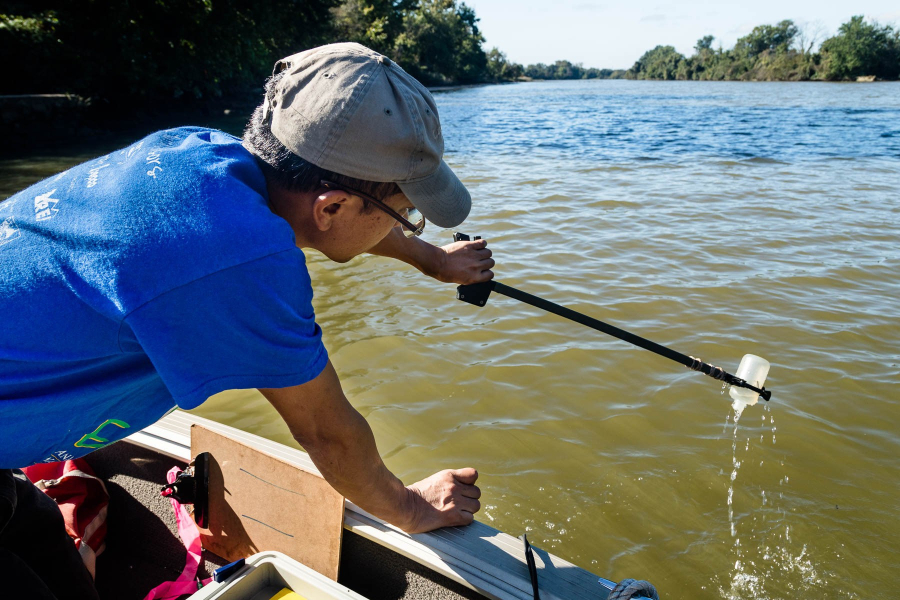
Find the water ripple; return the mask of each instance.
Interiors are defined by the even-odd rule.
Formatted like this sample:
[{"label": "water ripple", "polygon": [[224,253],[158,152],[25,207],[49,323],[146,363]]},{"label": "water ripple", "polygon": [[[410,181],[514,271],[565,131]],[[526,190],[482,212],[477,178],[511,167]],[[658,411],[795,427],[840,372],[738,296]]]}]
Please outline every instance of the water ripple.
[{"label": "water ripple", "polygon": [[[408,482],[448,467],[476,466],[481,473],[485,519],[608,578],[650,578],[667,598],[724,598],[869,597],[872,590],[892,589],[900,536],[895,503],[900,491],[900,351],[900,246],[897,242],[900,219],[900,84],[846,85],[821,84],[588,81],[548,82],[470,88],[437,94],[449,161],[473,195],[473,212],[461,231],[486,237],[497,259],[496,278],[733,371],[746,352],[769,358],[772,401],[745,409],[735,430],[733,412],[718,383],[662,358],[495,294],[483,309],[455,301],[453,287],[425,279],[408,266],[369,256],[338,266],[310,252],[316,312],[348,398],[367,416],[389,467]],[[251,392],[229,392],[198,409],[205,414],[290,444],[289,434],[262,398]],[[1,164],[9,182],[21,181],[35,165]],[[424,237],[437,245],[449,243],[451,232],[429,227]],[[742,463],[727,505],[734,460]]]}]

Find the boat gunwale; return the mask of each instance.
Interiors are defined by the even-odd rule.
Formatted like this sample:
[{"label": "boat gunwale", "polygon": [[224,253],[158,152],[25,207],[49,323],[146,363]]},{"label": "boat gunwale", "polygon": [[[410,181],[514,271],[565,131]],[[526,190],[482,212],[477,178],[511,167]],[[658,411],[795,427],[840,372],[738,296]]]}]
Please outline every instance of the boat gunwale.
[{"label": "boat gunwale", "polygon": [[[533,594],[522,542],[517,538],[477,521],[468,526],[447,528],[420,534],[408,534],[372,515],[345,499],[344,528],[483,595],[496,600],[533,600]],[[170,413],[152,425],[124,439],[128,441],[186,462],[191,460],[190,427],[196,424],[226,435],[314,474],[321,475],[305,452],[211,420],[177,410]],[[542,597],[548,600],[603,599],[610,589],[603,579],[567,561],[537,548],[533,547]]]}]

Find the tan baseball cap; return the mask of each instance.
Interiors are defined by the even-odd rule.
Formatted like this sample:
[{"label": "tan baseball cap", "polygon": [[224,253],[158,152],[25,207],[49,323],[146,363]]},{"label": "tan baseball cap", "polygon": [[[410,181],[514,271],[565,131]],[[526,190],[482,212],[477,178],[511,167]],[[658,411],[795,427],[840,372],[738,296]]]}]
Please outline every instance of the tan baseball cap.
[{"label": "tan baseball cap", "polygon": [[271,129],[276,138],[292,152],[321,168],[357,179],[380,182],[395,182],[426,219],[441,227],[455,227],[465,219],[471,208],[471,195],[442,158],[444,147],[438,113],[433,97],[425,87],[387,57],[356,43],[338,43],[311,49],[282,59],[276,63],[274,73],[286,72],[265,100],[265,112],[272,115]]}]

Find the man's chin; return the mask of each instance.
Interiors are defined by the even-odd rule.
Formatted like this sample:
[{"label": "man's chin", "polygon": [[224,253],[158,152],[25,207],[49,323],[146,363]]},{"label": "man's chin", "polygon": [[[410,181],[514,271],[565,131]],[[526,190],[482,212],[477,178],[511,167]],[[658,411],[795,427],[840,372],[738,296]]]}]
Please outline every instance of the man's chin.
[{"label": "man's chin", "polygon": [[319,249],[329,260],[341,264],[347,263],[358,256],[360,256],[369,252],[372,248],[358,249],[354,250],[343,248],[329,248],[328,251]]},{"label": "man's chin", "polygon": [[333,262],[341,264],[347,263],[358,255],[352,255],[348,256],[344,255],[337,255],[325,254],[326,257]]}]

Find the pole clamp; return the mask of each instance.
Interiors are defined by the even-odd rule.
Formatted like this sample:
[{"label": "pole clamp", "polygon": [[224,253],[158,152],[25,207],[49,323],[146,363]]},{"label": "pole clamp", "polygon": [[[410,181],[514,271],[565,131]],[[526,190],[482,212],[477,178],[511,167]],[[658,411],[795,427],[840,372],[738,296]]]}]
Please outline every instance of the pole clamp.
[{"label": "pole clamp", "polygon": [[200,528],[208,528],[209,469],[210,456],[208,452],[204,452],[197,455],[185,471],[179,473],[175,481],[162,488],[161,493],[162,497],[169,497],[184,505],[193,505],[193,512],[194,520]]}]

